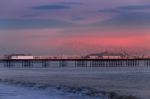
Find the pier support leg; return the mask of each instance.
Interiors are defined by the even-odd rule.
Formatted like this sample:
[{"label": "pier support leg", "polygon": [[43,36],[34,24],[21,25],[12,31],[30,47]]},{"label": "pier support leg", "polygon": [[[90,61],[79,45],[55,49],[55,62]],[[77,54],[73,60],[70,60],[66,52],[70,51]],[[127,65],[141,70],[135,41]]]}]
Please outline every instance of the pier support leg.
[{"label": "pier support leg", "polygon": [[27,68],[33,67],[33,62],[31,61],[22,61],[22,67],[29,67]]},{"label": "pier support leg", "polygon": [[66,67],[67,66],[67,62],[63,60],[62,60],[60,61],[59,62],[59,67]]},{"label": "pier support leg", "polygon": [[4,63],[4,67],[8,67],[9,68],[14,66],[13,62],[11,61],[5,61]]},{"label": "pier support leg", "polygon": [[42,61],[42,67],[44,68],[49,67],[49,62],[47,61]]}]

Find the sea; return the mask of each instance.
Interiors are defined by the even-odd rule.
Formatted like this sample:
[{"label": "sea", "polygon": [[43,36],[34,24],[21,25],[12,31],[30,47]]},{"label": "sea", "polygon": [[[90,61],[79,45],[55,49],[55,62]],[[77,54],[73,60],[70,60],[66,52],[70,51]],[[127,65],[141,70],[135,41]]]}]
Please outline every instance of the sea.
[{"label": "sea", "polygon": [[92,97],[77,93],[78,94],[74,93],[71,93],[62,91],[55,88],[40,89],[36,87],[28,87],[17,85],[10,84],[4,83],[0,83],[0,99],[101,99],[97,97]]}]

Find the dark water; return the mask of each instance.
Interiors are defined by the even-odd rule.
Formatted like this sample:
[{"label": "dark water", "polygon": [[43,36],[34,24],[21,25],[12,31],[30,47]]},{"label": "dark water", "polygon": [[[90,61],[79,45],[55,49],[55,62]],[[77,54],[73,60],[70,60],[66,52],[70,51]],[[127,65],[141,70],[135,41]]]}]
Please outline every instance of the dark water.
[{"label": "dark water", "polygon": [[39,89],[35,87],[34,88],[26,87],[19,86],[7,84],[0,83],[0,99],[101,99],[99,98],[86,96],[79,94],[68,93],[58,90],[54,88],[50,88],[43,90]]}]

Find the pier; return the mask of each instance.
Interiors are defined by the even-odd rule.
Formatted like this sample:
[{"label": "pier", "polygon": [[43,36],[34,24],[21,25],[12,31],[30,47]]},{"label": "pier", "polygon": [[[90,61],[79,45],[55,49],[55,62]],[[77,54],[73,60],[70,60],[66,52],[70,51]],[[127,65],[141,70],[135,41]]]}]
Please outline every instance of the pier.
[{"label": "pier", "polygon": [[59,67],[61,68],[66,67],[135,67],[150,66],[150,60],[149,58],[145,59],[146,58],[142,59],[0,59],[0,67],[4,67],[11,68],[15,67],[18,68],[44,68],[57,67],[55,68]]}]

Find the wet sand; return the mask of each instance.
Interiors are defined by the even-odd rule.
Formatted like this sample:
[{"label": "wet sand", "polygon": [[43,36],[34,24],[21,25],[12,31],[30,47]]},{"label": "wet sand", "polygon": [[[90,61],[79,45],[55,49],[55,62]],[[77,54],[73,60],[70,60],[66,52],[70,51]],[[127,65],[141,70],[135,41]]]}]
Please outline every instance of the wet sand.
[{"label": "wet sand", "polygon": [[30,82],[40,84],[47,84],[51,86],[64,86],[81,88],[82,87],[91,88],[94,90],[98,91],[115,92],[119,94],[120,95],[130,95],[135,96],[141,99],[149,99],[150,95],[150,67],[125,67],[121,68],[119,67],[115,68],[111,67],[112,68],[107,68],[101,67],[103,68],[44,68],[46,69],[38,68],[31,69],[26,68],[22,69],[12,68],[7,69],[5,68],[1,68],[0,71],[0,79],[5,80],[9,80],[25,82]]}]

